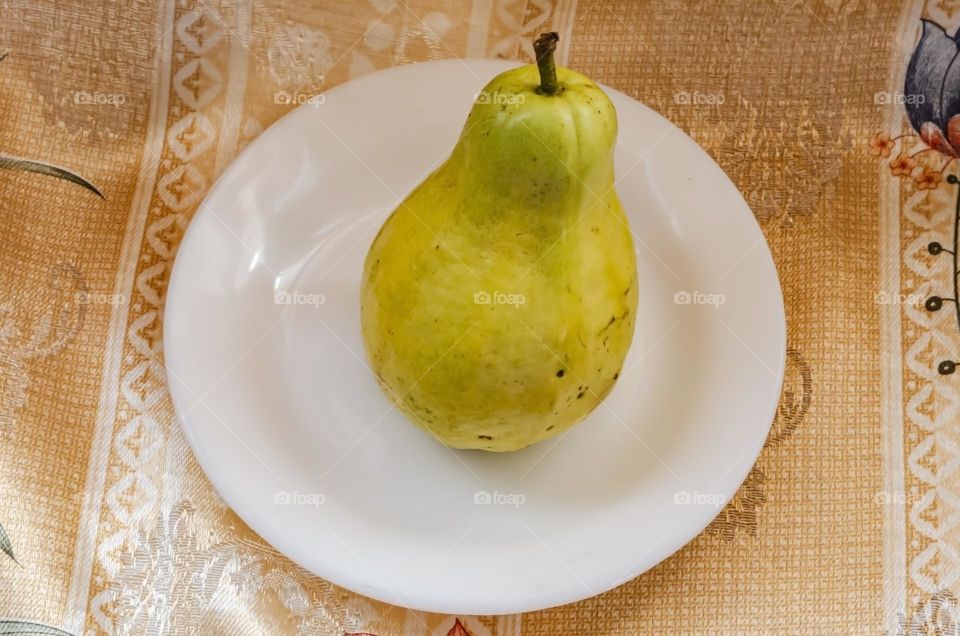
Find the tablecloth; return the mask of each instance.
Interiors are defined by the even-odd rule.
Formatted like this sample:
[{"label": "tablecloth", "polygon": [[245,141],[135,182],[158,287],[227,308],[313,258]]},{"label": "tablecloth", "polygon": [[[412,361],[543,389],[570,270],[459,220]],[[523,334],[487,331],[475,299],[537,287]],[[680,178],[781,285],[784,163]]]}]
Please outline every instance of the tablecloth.
[{"label": "tablecloth", "polygon": [[[819,0],[157,0],[153,2],[2,0],[0,10],[0,508],[0,633],[23,633],[25,621],[75,634],[344,634],[477,636],[712,633],[825,634],[942,634],[960,630],[960,388],[956,258],[958,121],[955,31],[960,23],[960,0]],[[189,450],[166,391],[161,336],[165,292],[177,246],[206,190],[243,147],[304,98],[378,69],[435,58],[488,57],[530,61],[533,37],[547,29],[560,33],[559,62],[629,94],[662,113],[702,145],[740,188],[764,232],[782,281],[788,329],[786,380],[771,434],[745,484],[704,533],[655,569],[601,596],[540,612],[496,617],[431,615],[390,606],[338,588],[293,564],[247,528],[214,492]]]}]

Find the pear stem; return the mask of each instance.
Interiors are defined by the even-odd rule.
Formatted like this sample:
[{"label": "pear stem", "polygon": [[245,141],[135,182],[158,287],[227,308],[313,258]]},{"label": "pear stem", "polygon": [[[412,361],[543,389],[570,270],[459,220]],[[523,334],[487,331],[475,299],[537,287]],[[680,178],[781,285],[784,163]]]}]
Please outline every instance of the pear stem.
[{"label": "pear stem", "polygon": [[541,84],[537,89],[538,93],[546,95],[557,95],[562,91],[562,87],[558,84],[555,63],[553,55],[560,36],[555,32],[542,33],[533,44],[540,76]]}]

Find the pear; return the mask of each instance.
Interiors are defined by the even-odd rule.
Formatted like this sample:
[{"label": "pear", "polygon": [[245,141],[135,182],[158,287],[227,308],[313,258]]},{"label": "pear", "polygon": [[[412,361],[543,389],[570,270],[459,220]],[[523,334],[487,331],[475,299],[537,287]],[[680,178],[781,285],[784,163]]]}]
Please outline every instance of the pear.
[{"label": "pear", "polygon": [[411,192],[381,227],[366,256],[361,293],[362,332],[371,367],[388,396],[412,421],[451,448],[513,451],[566,431],[599,405],[616,383],[633,336],[638,298],[635,252],[628,223],[614,189],[613,152],[617,134],[616,112],[607,95],[588,77],[553,64],[557,35],[549,32],[536,40],[537,63],[506,71],[490,81],[476,99],[451,156]]}]

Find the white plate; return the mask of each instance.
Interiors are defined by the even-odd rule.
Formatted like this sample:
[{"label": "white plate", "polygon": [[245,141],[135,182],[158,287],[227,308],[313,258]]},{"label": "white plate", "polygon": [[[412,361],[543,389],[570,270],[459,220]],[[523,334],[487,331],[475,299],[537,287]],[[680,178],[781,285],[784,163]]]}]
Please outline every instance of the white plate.
[{"label": "white plate", "polygon": [[[489,79],[515,63],[450,60],[411,65],[374,73],[329,91],[322,102],[301,106],[259,137],[224,174],[192,220],[177,256],[167,299],[163,338],[172,399],[200,464],[229,505],[268,542],[311,571],[343,587],[390,603],[436,612],[490,614],[530,611],[595,595],[640,574],[680,548],[707,525],[742,482],[759,453],[774,415],[783,376],[785,325],[781,292],[772,258],[748,206],[722,171],[695,143],[652,110],[607,87],[618,112],[617,187],[637,239],[640,292],[636,337],[618,384],[600,408],[565,435],[508,455],[448,450],[408,422],[386,399],[367,367],[360,334],[358,293],[364,255],[382,222],[409,190],[450,153],[475,95]],[[684,292],[693,302],[674,302]]]}]

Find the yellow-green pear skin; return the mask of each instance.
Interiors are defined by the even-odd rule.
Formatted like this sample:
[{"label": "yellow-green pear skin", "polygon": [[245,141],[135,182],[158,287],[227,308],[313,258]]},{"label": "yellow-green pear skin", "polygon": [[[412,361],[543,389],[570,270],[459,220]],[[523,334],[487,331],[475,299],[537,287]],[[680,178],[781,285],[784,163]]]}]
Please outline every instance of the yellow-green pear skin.
[{"label": "yellow-green pear skin", "polygon": [[513,451],[564,432],[596,408],[616,383],[633,337],[638,298],[635,252],[627,220],[614,189],[613,151],[617,134],[616,112],[608,97],[588,77],[564,68],[555,68],[559,94],[541,94],[536,64],[501,73],[486,86],[473,107],[451,156],[408,195],[381,228],[366,257],[361,293],[362,332],[372,368],[385,392],[411,420],[451,448]]}]

